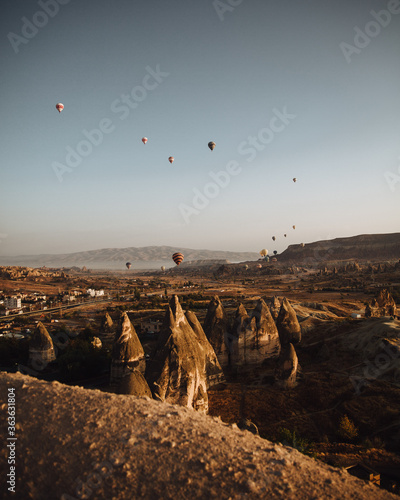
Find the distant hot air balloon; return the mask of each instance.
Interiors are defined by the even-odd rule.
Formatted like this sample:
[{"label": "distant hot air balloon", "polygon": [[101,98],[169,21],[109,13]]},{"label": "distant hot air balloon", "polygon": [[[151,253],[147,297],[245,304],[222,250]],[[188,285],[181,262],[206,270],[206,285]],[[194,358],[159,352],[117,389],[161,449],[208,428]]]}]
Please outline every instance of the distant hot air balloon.
[{"label": "distant hot air balloon", "polygon": [[297,182],[297,178],[293,178],[293,181],[294,183]]},{"label": "distant hot air balloon", "polygon": [[132,263],[128,262],[126,264],[127,269],[129,270],[131,268],[131,264]]},{"label": "distant hot air balloon", "polygon": [[56,108],[59,112],[60,114],[61,112],[64,108],[64,105],[61,103],[57,103],[56,106]]},{"label": "distant hot air balloon", "polygon": [[284,237],[287,237],[287,234],[285,232]]},{"label": "distant hot air balloon", "polygon": [[165,266],[161,266],[161,271],[165,271],[166,267],[165,269]]},{"label": "distant hot air balloon", "polygon": [[274,236],[272,236],[272,240],[275,241],[276,239],[276,237]]},{"label": "distant hot air balloon", "polygon": [[257,266],[260,270],[262,268],[262,264],[258,264]]},{"label": "distant hot air balloon", "polygon": [[144,137],[141,139],[144,144],[146,144],[148,141],[149,140],[145,137]]},{"label": "distant hot air balloon", "polygon": [[269,256],[265,256],[265,261],[268,262],[269,262],[270,259]]},{"label": "distant hot air balloon", "polygon": [[211,141],[208,144],[209,149],[212,151],[213,151],[216,145],[215,142]]},{"label": "distant hot air balloon", "polygon": [[306,246],[304,245],[306,244],[302,243],[299,245],[303,248]]},{"label": "distant hot air balloon", "polygon": [[275,250],[273,251],[274,255],[277,255],[278,252]]},{"label": "distant hot air balloon", "polygon": [[296,227],[296,226],[294,225],[292,226],[295,231]]},{"label": "distant hot air balloon", "polygon": [[246,269],[247,271],[249,267],[246,263],[244,266],[245,271]]},{"label": "distant hot air balloon", "polygon": [[170,156],[168,159],[171,164],[174,162],[174,157]]},{"label": "distant hot air balloon", "polygon": [[172,258],[174,262],[175,262],[178,267],[184,259],[184,255],[182,254],[183,253],[177,252],[172,255]]},{"label": "distant hot air balloon", "polygon": [[264,257],[268,254],[268,250],[267,249],[263,249],[259,252],[262,257]]}]

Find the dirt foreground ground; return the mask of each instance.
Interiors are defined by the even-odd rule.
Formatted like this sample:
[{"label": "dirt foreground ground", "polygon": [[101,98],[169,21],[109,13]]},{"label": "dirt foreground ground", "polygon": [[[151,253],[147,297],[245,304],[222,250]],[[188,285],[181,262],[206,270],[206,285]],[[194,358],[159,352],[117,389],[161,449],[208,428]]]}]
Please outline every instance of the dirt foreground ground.
[{"label": "dirt foreground ground", "polygon": [[[210,417],[185,408],[157,402],[149,399],[103,393],[99,391],[67,386],[57,382],[47,383],[28,376],[2,372],[0,377],[2,437],[6,443],[15,443],[14,451],[4,445],[0,456],[1,488],[5,498],[32,499],[174,499],[266,499],[332,499],[341,498],[364,499],[394,499],[398,497],[350,476],[345,470],[333,468],[307,457],[288,447],[277,445]],[[8,441],[7,416],[10,390],[15,395],[16,441]],[[8,491],[10,468],[8,461],[11,455],[15,460],[15,494]]]}]

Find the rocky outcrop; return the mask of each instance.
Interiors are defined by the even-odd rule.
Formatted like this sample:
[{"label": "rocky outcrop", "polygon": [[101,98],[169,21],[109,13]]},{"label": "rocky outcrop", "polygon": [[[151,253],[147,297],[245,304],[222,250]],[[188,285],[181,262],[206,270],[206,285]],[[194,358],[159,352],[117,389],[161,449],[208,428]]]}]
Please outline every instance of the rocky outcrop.
[{"label": "rocky outcrop", "polygon": [[379,293],[376,299],[374,299],[366,306],[365,313],[365,317],[372,317],[395,316],[397,313],[397,309],[395,301],[389,292],[385,288],[379,292]]},{"label": "rocky outcrop", "polygon": [[276,385],[285,389],[292,388],[296,385],[297,374],[298,368],[298,360],[296,352],[293,345],[290,343],[282,347],[281,355],[278,360],[278,365],[277,369],[275,373],[275,377]]},{"label": "rocky outcrop", "polygon": [[295,344],[301,342],[301,328],[299,323],[295,312],[287,298],[284,298],[282,302],[278,317],[276,323],[279,334],[280,341],[282,346],[291,343]]},{"label": "rocky outcrop", "polygon": [[[207,377],[207,370],[210,370],[210,361],[213,362],[209,347],[204,344],[204,339],[199,341],[199,335],[201,338],[201,332],[197,327],[197,334],[192,328],[182,309],[177,296],[174,294],[167,309],[162,329],[160,333],[158,347],[146,373],[147,379],[155,399],[188,407],[204,413],[208,413],[208,402],[207,387],[211,384]],[[214,360],[213,372],[219,370]],[[195,323],[192,317],[192,323]]]},{"label": "rocky outcrop", "polygon": [[224,381],[224,374],[214,350],[209,342],[199,321],[195,314],[191,311],[186,311],[185,315],[191,327],[195,334],[200,345],[204,349],[205,362],[206,384],[207,389]]},{"label": "rocky outcrop", "polygon": [[[130,499],[235,499],[330,499],[343,498],[363,500],[394,500],[399,498],[384,490],[353,477],[344,470],[331,467],[292,448],[273,443],[212,418],[183,408],[141,398],[126,397],[54,382],[50,383],[19,374],[2,373],[0,379],[0,394],[7,394],[7,390],[14,387],[18,412],[17,445],[19,449],[15,499],[43,499],[80,498],[121,500]],[[6,463],[5,449],[1,462]]]},{"label": "rocky outcrop", "polygon": [[145,362],[144,351],[136,332],[127,314],[122,313],[117,327],[113,345],[110,383],[111,387],[115,392],[119,392],[119,386],[123,378],[130,375],[131,372],[135,370],[144,373],[145,367]]},{"label": "rocky outcrop", "polygon": [[229,323],[220,300],[218,296],[214,296],[209,304],[203,327],[205,333],[216,354],[220,364],[223,369],[229,366],[230,352],[231,344],[229,340]]},{"label": "rocky outcrop", "polygon": [[29,343],[29,365],[35,369],[41,371],[51,362],[55,360],[56,358],[53,342],[45,326],[40,322],[38,322],[32,337]]}]

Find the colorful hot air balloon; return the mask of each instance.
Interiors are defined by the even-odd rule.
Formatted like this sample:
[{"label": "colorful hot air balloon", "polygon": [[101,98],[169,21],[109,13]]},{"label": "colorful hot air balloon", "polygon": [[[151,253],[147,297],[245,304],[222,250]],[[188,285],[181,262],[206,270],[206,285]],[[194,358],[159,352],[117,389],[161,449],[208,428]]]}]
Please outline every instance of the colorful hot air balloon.
[{"label": "colorful hot air balloon", "polygon": [[166,266],[161,266],[161,271],[163,271],[164,272],[166,268],[164,267]]},{"label": "colorful hot air balloon", "polygon": [[131,264],[132,263],[128,262],[126,264],[127,269],[129,270],[131,268]]},{"label": "colorful hot air balloon", "polygon": [[141,139],[144,145],[145,144],[149,141],[148,140],[146,137],[144,137]]},{"label": "colorful hot air balloon", "polygon": [[174,157],[170,156],[168,159],[171,164],[174,162]]},{"label": "colorful hot air balloon", "polygon": [[174,253],[172,256],[173,261],[176,263],[177,267],[178,266],[181,264],[184,259],[184,255],[182,253],[178,252]]},{"label": "colorful hot air balloon", "polygon": [[294,183],[297,182],[297,178],[293,178],[293,181]]},{"label": "colorful hot air balloon", "polygon": [[262,257],[264,257],[268,254],[268,250],[267,249],[263,249],[259,252]]},{"label": "colorful hot air balloon", "polygon": [[274,236],[272,236],[272,240],[275,241],[276,239],[276,237]]},{"label": "colorful hot air balloon", "polygon": [[296,227],[296,226],[294,225],[292,226],[295,231]]},{"label": "colorful hot air balloon", "polygon": [[56,108],[59,112],[60,114],[61,112],[64,108],[64,105],[61,103],[57,103],[56,106]]},{"label": "colorful hot air balloon", "polygon": [[215,142],[211,141],[208,144],[209,149],[212,151],[213,151],[216,145]]}]

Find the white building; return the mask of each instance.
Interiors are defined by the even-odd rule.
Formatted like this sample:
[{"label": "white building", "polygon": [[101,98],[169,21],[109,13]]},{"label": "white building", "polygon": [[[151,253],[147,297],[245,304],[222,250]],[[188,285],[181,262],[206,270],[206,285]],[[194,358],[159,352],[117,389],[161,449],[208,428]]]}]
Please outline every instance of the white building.
[{"label": "white building", "polygon": [[91,297],[95,297],[104,296],[104,291],[103,289],[97,290],[91,289],[87,289],[87,295],[88,293]]},{"label": "white building", "polygon": [[7,309],[17,309],[21,308],[21,297],[11,296],[13,297],[9,297],[5,298],[4,303],[4,307]]}]

